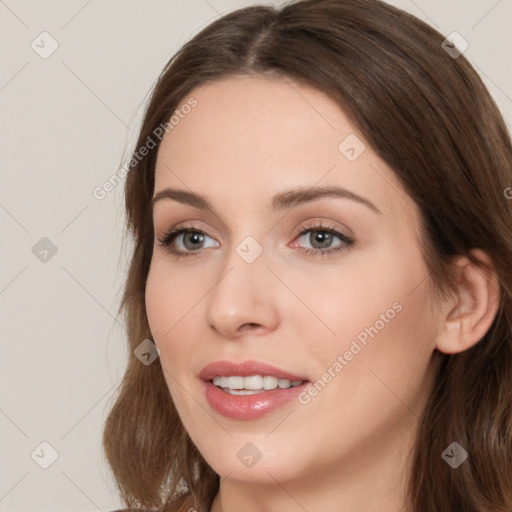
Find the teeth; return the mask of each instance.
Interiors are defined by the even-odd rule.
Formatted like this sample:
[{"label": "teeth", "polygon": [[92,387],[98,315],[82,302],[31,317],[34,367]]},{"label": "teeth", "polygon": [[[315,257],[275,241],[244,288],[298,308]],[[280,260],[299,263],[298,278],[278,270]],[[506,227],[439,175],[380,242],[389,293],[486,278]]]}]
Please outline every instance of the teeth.
[{"label": "teeth", "polygon": [[263,388],[266,390],[270,390],[275,389],[278,385],[278,380],[280,380],[276,377],[270,376],[264,376],[262,380],[263,382]]},{"label": "teeth", "polygon": [[281,379],[277,377],[271,376],[252,375],[247,377],[237,376],[217,376],[212,379],[214,385],[224,388],[233,394],[254,394],[262,391],[275,389],[278,387],[282,389],[299,386],[304,381],[291,381],[287,379]]},{"label": "teeth", "polygon": [[243,378],[243,386],[238,387],[238,388],[232,385],[232,377],[228,377],[228,383],[227,387],[231,389],[240,389],[244,388],[248,390],[257,390],[262,389],[263,385],[263,377],[259,375],[248,376]]},{"label": "teeth", "polygon": [[278,386],[281,388],[287,388],[291,387],[291,381],[287,379],[278,379]]}]

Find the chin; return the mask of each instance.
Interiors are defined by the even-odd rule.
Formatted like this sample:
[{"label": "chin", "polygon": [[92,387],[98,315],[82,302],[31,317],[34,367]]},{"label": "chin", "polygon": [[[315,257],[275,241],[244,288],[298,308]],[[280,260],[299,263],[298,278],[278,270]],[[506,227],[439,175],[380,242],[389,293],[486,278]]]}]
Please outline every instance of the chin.
[{"label": "chin", "polygon": [[268,434],[262,434],[258,436],[250,435],[238,436],[234,439],[230,439],[229,446],[225,443],[217,443],[211,451],[201,452],[206,461],[219,476],[231,480],[256,484],[275,484],[276,480],[280,482],[296,478],[301,471],[300,469],[302,465],[297,456],[297,447],[302,444],[296,440],[288,438],[290,443],[289,447],[284,447],[281,441],[274,444],[264,437]]}]

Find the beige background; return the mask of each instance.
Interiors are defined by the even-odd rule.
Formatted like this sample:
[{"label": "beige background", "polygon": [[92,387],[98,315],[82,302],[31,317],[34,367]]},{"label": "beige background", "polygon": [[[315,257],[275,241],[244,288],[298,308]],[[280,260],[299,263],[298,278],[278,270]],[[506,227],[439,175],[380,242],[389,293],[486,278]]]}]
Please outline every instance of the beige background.
[{"label": "beige background", "polygon": [[[0,0],[1,67],[0,72],[1,143],[0,206],[1,245],[0,286],[1,391],[0,400],[0,511],[109,511],[121,506],[100,449],[101,430],[113,391],[121,376],[127,355],[122,328],[114,319],[126,267],[126,254],[119,255],[124,216],[121,186],[99,201],[91,192],[115,173],[135,136],[144,100],[158,73],[176,49],[200,29],[224,12],[254,3],[240,0],[150,0],[78,0],[58,1]],[[475,66],[510,124],[512,117],[512,72],[511,0],[398,0],[391,2],[425,20],[446,35],[457,30],[470,44],[465,54]],[[30,47],[33,40],[43,50],[39,34],[45,30],[58,42],[58,49],[45,60]],[[31,250],[45,236],[58,248],[55,255],[49,252],[44,263]],[[48,442],[59,456],[46,470],[39,465],[51,462],[52,449],[39,443]],[[50,40],[45,38],[44,49],[50,49]]]}]

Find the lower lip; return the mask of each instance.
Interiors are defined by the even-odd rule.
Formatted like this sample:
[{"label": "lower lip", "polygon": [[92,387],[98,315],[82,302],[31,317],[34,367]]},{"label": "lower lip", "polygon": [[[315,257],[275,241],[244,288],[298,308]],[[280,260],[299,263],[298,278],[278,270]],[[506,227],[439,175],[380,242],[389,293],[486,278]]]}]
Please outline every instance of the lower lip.
[{"label": "lower lip", "polygon": [[250,395],[231,395],[223,391],[211,382],[201,381],[205,388],[206,398],[211,407],[219,413],[226,417],[243,420],[249,420],[258,418],[270,413],[278,408],[283,406],[298,396],[310,382],[304,381],[301,385],[284,389],[279,388]]}]

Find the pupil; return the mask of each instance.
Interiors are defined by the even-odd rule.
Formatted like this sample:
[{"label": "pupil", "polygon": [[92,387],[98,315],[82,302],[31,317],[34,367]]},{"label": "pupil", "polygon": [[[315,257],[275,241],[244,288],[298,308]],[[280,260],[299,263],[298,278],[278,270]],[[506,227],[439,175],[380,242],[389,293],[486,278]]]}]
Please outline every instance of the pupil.
[{"label": "pupil", "polygon": [[332,237],[332,234],[324,231],[317,231],[315,235],[312,235],[313,237],[312,245],[313,243],[313,246],[315,242],[319,242],[320,244],[328,242],[330,242]]},{"label": "pupil", "polygon": [[[199,233],[188,233],[193,244],[201,243],[203,238],[203,235]],[[193,248],[191,249],[197,248],[193,246],[191,247],[187,247],[188,249]],[[187,237],[185,237],[185,245],[187,245],[186,241],[187,239]]]}]

